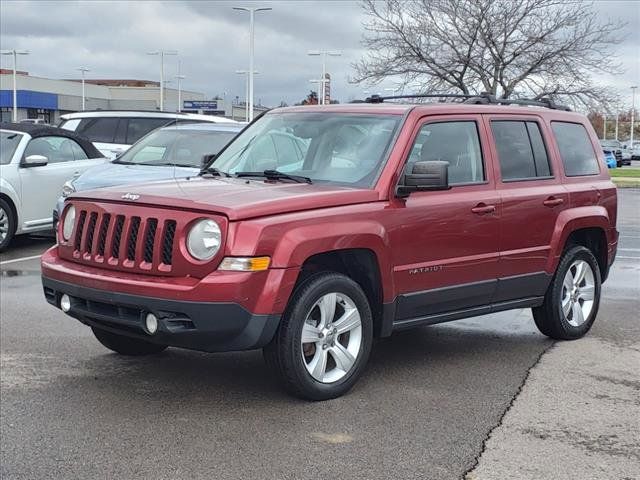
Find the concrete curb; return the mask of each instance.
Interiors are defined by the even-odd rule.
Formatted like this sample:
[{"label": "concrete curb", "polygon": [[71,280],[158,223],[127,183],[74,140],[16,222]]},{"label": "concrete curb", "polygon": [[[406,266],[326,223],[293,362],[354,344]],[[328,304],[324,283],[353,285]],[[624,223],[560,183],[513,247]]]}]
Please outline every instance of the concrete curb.
[{"label": "concrete curb", "polygon": [[618,177],[612,176],[611,179],[618,188],[640,188],[640,178],[630,177]]}]

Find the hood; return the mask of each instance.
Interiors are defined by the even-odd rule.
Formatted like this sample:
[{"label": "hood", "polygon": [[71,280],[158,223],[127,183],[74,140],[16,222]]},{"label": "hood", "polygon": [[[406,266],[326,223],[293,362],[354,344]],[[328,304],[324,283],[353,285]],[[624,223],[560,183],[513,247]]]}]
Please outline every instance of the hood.
[{"label": "hood", "polygon": [[231,220],[237,220],[314,209],[377,201],[379,199],[378,192],[374,190],[323,184],[307,184],[276,182],[231,178],[196,177],[122,187],[114,187],[93,191],[73,194],[70,198],[80,198],[89,200],[125,202],[123,198],[126,194],[139,195],[134,204],[156,206],[163,205],[170,208],[178,208],[223,214]]},{"label": "hood", "polygon": [[128,185],[138,183],[143,183],[176,178],[183,178],[197,174],[199,169],[195,168],[160,166],[136,165],[130,165],[108,162],[88,169],[73,181],[76,191],[81,191],[99,188],[122,185]]}]

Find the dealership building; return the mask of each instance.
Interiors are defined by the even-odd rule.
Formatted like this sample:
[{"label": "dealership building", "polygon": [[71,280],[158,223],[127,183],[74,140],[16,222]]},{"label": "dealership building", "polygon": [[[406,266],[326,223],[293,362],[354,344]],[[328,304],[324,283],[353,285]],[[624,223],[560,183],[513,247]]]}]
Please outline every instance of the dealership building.
[{"label": "dealership building", "polygon": [[[37,77],[17,71],[17,119],[40,118],[51,124],[57,124],[61,115],[82,110],[82,85],[80,80],[60,80]],[[159,110],[159,82],[127,79],[112,79],[106,80],[86,79],[85,84],[85,110]],[[206,100],[204,93],[182,90],[183,107],[181,111],[213,115],[225,115],[224,101]],[[11,121],[13,108],[13,70],[0,69],[0,109],[2,121]],[[164,88],[164,110],[169,111],[178,111],[178,89]]]}]

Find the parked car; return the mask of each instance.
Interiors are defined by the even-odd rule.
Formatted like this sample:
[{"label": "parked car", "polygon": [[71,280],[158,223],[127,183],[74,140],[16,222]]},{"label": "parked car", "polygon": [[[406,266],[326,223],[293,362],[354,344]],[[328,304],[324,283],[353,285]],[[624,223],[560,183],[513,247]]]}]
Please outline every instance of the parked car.
[{"label": "parked car", "polygon": [[609,169],[613,169],[617,167],[618,163],[615,156],[614,155],[613,151],[609,150],[603,150],[604,155],[607,166]]},{"label": "parked car", "polygon": [[67,179],[105,161],[99,151],[86,139],[71,132],[53,127],[26,123],[0,123],[0,250],[4,250],[15,235],[52,230],[51,204],[55,202],[64,183]]},{"label": "parked car", "polygon": [[[554,339],[577,339],[588,333],[597,315],[602,288],[615,257],[618,241],[616,222],[617,196],[594,131],[585,115],[552,108],[436,103],[429,105],[352,104],[275,109],[258,118],[225,147],[201,175],[168,181],[74,193],[67,199],[58,229],[59,243],[42,256],[42,276],[46,301],[88,326],[104,346],[123,355],[151,355],[171,346],[211,352],[263,348],[267,362],[290,393],[313,401],[334,398],[349,390],[364,370],[375,337],[385,337],[399,330],[511,309],[532,308],[535,324],[542,333]],[[294,136],[304,147],[300,161],[294,147],[271,148],[265,139],[276,132]]]},{"label": "parked car", "polygon": [[197,175],[203,163],[203,157],[210,157],[218,153],[243,127],[238,124],[219,124],[202,123],[198,124],[184,124],[161,127],[148,134],[115,160],[92,167],[64,184],[53,214],[55,226],[62,211],[65,197],[75,192],[117,185],[126,185],[175,178],[182,178]]},{"label": "parked car", "polygon": [[617,140],[613,139],[605,140],[601,139],[600,143],[604,151],[608,151],[612,153],[615,158],[617,167],[622,167],[624,159],[623,158],[623,148],[621,143]]},{"label": "parked car", "polygon": [[149,132],[162,126],[177,123],[190,123],[199,122],[229,124],[238,124],[235,121],[217,116],[151,111],[93,111],[89,112],[80,112],[62,115],[58,127],[73,131],[89,138],[105,157],[112,159],[123,153],[133,144]]},{"label": "parked car", "polygon": [[18,122],[21,123],[25,123],[43,125],[50,125],[45,121],[47,120],[36,118],[37,119],[30,118],[28,119],[23,119]]},{"label": "parked car", "polygon": [[636,160],[640,160],[640,141],[634,141],[632,146],[630,140],[623,145],[623,148],[628,152],[629,152],[630,159]]}]

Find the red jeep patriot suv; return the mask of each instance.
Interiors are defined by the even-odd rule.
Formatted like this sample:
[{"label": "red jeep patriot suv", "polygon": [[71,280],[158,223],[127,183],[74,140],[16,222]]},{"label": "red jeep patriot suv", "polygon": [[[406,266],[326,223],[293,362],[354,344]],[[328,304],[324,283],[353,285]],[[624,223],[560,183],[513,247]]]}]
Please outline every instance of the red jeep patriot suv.
[{"label": "red jeep patriot suv", "polygon": [[553,339],[575,339],[587,334],[597,315],[601,288],[617,251],[616,190],[611,182],[596,135],[585,117],[553,106],[503,105],[483,97],[462,102],[412,105],[389,103],[283,108],[270,111],[245,128],[197,177],[81,193],[68,197],[58,228],[59,243],[42,256],[43,289],[48,302],[90,327],[105,347],[125,355],[151,355],[171,346],[211,352],[263,348],[266,360],[290,393],[315,401],[343,395],[364,371],[374,337],[385,337],[397,330],[530,306],[539,331]]}]

